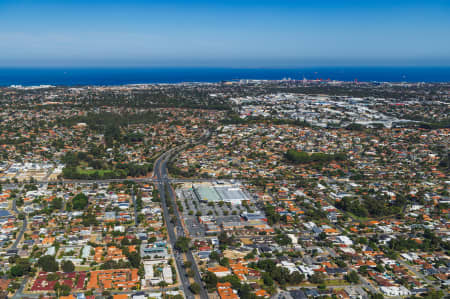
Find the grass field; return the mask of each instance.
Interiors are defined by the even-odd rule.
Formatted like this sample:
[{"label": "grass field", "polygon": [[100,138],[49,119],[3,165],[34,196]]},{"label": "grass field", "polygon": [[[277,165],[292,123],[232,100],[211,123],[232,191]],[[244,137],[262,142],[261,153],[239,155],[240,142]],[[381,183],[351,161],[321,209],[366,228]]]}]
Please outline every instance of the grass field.
[{"label": "grass field", "polygon": [[85,169],[78,167],[77,168],[77,172],[83,175],[91,175],[95,173],[98,173],[99,176],[102,176],[107,173],[114,173],[114,171],[113,170],[99,169],[101,170],[91,169]]},{"label": "grass field", "polygon": [[339,286],[350,285],[350,283],[345,280],[339,279],[335,279],[337,280],[325,280],[325,285],[328,286]]}]

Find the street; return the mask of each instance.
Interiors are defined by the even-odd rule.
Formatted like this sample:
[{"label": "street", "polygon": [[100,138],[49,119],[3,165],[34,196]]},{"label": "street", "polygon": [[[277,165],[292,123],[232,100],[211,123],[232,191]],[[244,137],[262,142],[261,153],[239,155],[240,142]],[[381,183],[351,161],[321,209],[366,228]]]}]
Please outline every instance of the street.
[{"label": "street", "polygon": [[[167,185],[168,194],[174,204],[176,201],[175,196],[169,184],[167,168],[167,162],[176,149],[172,149],[159,157],[155,163],[154,172],[158,180],[158,189],[159,191],[164,214],[164,218],[167,228],[170,244],[174,250],[175,260],[183,288],[186,298],[194,298],[194,295],[189,288],[190,284],[188,277],[181,258],[179,259],[180,253],[175,250],[175,243],[177,238],[175,232],[175,225],[170,221],[170,217],[166,201],[166,187]],[[202,284],[201,277],[197,266],[191,251],[189,250],[186,254],[187,259],[192,263],[192,268],[194,271],[194,277],[195,281],[200,287],[200,298],[207,299],[208,295]],[[177,220],[176,223],[181,223],[181,219],[177,209],[174,209],[175,215]]]}]

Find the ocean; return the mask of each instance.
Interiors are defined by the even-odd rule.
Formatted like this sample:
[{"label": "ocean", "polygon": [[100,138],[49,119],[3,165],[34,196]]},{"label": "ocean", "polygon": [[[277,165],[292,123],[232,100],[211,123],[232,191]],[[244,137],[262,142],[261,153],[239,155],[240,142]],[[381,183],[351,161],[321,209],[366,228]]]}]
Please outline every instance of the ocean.
[{"label": "ocean", "polygon": [[215,82],[245,79],[256,79],[277,80],[288,78],[300,80],[304,78],[313,79],[352,81],[356,79],[361,82],[365,81],[378,82],[450,82],[450,67],[316,67],[294,68],[237,68],[173,67],[157,68],[153,67],[131,68],[89,68],[59,67],[57,68],[0,68],[0,86],[21,85],[25,86],[36,85],[57,85],[66,86],[89,85],[117,85],[147,83],[211,82]]}]

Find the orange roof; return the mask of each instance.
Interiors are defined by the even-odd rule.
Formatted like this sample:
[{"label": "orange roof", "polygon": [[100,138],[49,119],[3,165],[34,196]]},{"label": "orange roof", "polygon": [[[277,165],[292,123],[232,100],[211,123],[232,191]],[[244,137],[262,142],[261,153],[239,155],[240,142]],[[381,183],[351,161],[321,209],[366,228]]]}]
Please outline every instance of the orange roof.
[{"label": "orange roof", "polygon": [[231,287],[231,283],[230,282],[226,282],[222,283],[218,282],[217,284],[217,288],[224,287]]},{"label": "orange roof", "polygon": [[91,271],[91,276],[89,281],[87,285],[87,289],[107,289],[112,288],[117,289],[121,287],[125,289],[130,289],[138,285],[139,281],[138,273],[138,269],[112,269],[110,270],[103,270]]},{"label": "orange roof", "polygon": [[217,290],[221,299],[239,299],[238,295],[236,295],[233,291],[231,287],[231,283],[227,282],[225,283],[217,283]]},{"label": "orange roof", "polygon": [[218,266],[214,267],[208,268],[208,272],[209,271],[214,273],[215,272],[224,272],[229,271],[229,269],[225,267],[221,266]]},{"label": "orange roof", "polygon": [[270,296],[268,292],[262,289],[255,292],[255,294],[256,296],[261,297],[266,297]]},{"label": "orange roof", "polygon": [[313,271],[317,272],[321,272],[325,273],[326,271],[326,269],[322,267],[320,268],[313,269]]},{"label": "orange roof", "polygon": [[334,266],[329,262],[325,262],[321,264],[325,267],[331,268],[334,268]]},{"label": "orange roof", "polygon": [[46,245],[53,244],[55,240],[55,237],[46,237],[42,240],[42,244]]}]

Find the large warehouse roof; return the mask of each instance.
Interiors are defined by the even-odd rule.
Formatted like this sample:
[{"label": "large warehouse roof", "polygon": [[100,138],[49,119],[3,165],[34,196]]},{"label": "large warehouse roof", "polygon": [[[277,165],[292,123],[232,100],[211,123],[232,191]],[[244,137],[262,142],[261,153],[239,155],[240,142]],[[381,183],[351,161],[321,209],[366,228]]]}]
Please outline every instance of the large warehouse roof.
[{"label": "large warehouse roof", "polygon": [[199,200],[216,202],[220,201],[229,202],[233,204],[241,204],[242,201],[248,199],[244,192],[239,186],[232,185],[210,186],[198,185],[194,187],[194,191]]},{"label": "large warehouse roof", "polygon": [[211,187],[205,186],[197,186],[193,188],[196,194],[199,198],[199,200],[207,201],[211,201],[216,202],[221,200],[215,189]]},{"label": "large warehouse roof", "polygon": [[214,187],[216,191],[222,199],[224,201],[233,201],[238,200],[242,201],[247,199],[245,195],[241,189],[231,186],[218,186]]}]

